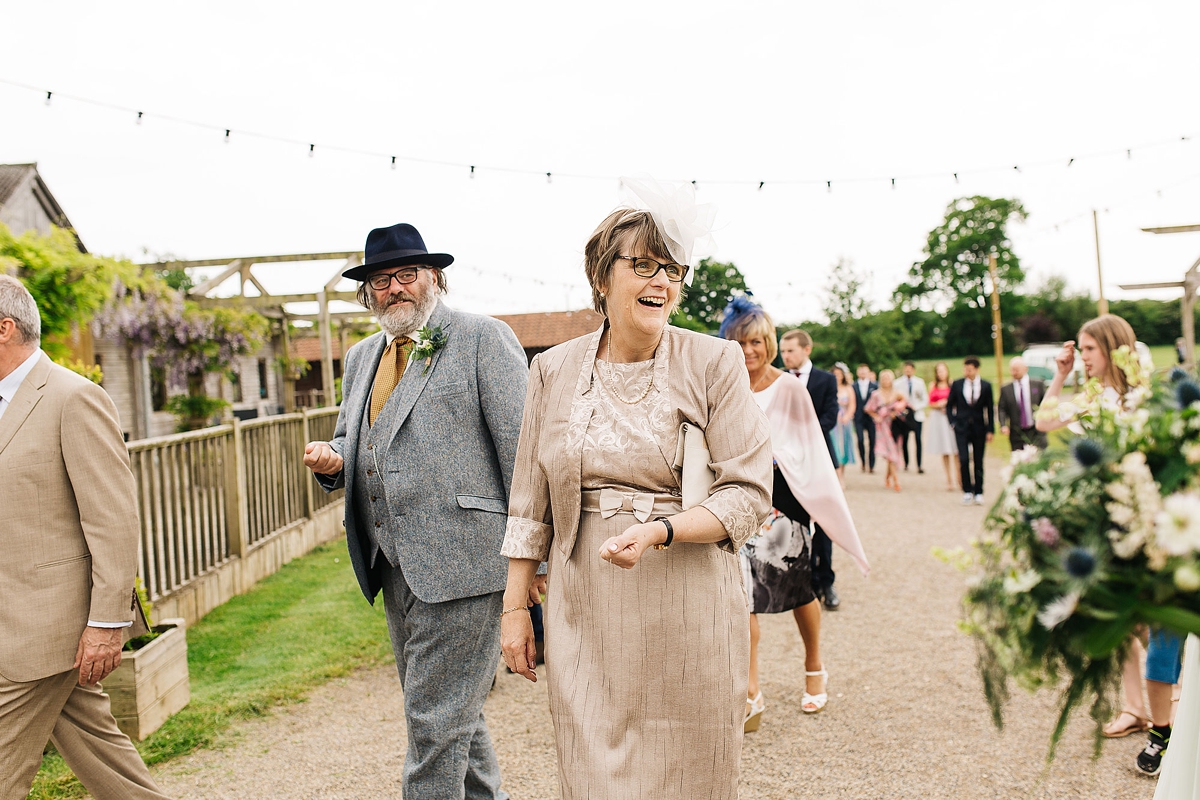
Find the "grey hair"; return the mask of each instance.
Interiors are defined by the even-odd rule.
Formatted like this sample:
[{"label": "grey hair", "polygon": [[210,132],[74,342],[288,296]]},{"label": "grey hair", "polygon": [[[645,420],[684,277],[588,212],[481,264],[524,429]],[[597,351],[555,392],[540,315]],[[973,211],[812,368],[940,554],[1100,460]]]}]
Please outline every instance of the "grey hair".
[{"label": "grey hair", "polygon": [[15,323],[24,345],[40,346],[41,332],[40,316],[36,302],[29,291],[17,278],[0,273],[0,319],[11,318]]}]

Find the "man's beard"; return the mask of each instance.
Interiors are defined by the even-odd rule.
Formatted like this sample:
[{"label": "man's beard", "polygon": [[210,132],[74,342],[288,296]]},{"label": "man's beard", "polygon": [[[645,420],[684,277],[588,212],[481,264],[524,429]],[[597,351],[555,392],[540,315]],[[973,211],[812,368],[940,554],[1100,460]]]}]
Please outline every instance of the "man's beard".
[{"label": "man's beard", "polygon": [[407,303],[398,301],[401,295],[390,296],[391,304],[375,309],[381,327],[389,334],[395,337],[408,337],[424,325],[437,303],[436,291],[430,288],[422,293],[408,296],[413,301]]}]

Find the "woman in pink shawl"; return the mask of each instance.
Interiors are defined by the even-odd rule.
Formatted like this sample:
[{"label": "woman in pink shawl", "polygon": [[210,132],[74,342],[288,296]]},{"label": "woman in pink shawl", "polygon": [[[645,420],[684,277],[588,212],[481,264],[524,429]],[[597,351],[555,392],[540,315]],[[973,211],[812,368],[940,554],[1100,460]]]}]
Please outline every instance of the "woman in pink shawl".
[{"label": "woman in pink shawl", "polygon": [[812,585],[810,552],[811,522],[817,521],[835,543],[851,555],[865,576],[870,570],[847,505],[812,402],[801,380],[772,366],[778,348],[774,323],[764,310],[745,297],[737,297],[726,308],[719,336],[740,342],[754,398],[767,415],[770,425],[774,461],[773,510],[762,530],[741,549],[751,620],[750,666],[745,731],[757,731],[765,706],[756,665],[759,630],[756,614],[792,611],[805,647],[805,689],[800,709],[805,713],[817,713],[827,705],[829,677],[820,650],[820,606]]}]

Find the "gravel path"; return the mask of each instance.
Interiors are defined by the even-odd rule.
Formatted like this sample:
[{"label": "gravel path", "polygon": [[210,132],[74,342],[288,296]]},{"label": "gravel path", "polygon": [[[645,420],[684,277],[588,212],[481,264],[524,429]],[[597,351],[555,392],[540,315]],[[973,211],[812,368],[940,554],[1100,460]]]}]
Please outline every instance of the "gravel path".
[{"label": "gravel path", "polygon": [[[1089,720],[1081,714],[1067,731],[1054,765],[1045,768],[1046,746],[1054,717],[1054,696],[1047,691],[1032,697],[1015,689],[1003,735],[993,729],[976,675],[973,643],[955,629],[963,577],[930,557],[931,546],[963,546],[978,531],[983,510],[959,505],[959,495],[945,491],[939,463],[925,475],[902,473],[904,492],[898,495],[882,488],[883,475],[849,474],[848,497],[875,571],[868,580],[859,576],[843,553],[834,555],[844,607],[824,617],[823,645],[830,676],[830,705],[820,715],[806,716],[798,710],[804,685],[802,647],[790,615],[763,617],[763,689],[768,705],[761,730],[746,737],[740,796],[749,800],[795,798],[1152,798],[1155,782],[1136,773],[1133,765],[1142,737],[1107,742],[1101,759],[1092,762]],[[402,699],[394,668],[368,670],[320,688],[306,702],[238,726],[223,747],[171,762],[157,773],[163,789],[176,798],[399,798],[405,739]],[[508,789],[515,800],[547,800],[557,797],[555,753],[543,686],[502,672],[485,709]],[[989,503],[997,488],[999,463],[989,462]]]}]

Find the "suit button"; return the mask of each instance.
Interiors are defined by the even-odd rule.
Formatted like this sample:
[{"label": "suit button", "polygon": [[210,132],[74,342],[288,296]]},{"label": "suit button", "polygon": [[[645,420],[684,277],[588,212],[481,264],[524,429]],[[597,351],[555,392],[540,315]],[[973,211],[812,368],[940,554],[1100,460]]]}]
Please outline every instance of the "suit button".
[{"label": "suit button", "polygon": [[367,470],[367,475],[370,476],[374,474],[374,471],[370,469]]},{"label": "suit button", "polygon": [[382,523],[381,521],[377,521],[376,524],[376,528],[381,527]]},{"label": "suit button", "polygon": [[374,445],[372,444],[374,443],[372,443],[368,444],[368,450],[373,450]]},{"label": "suit button", "polygon": [[371,500],[373,501],[377,501],[379,497],[375,496],[371,496]]}]

